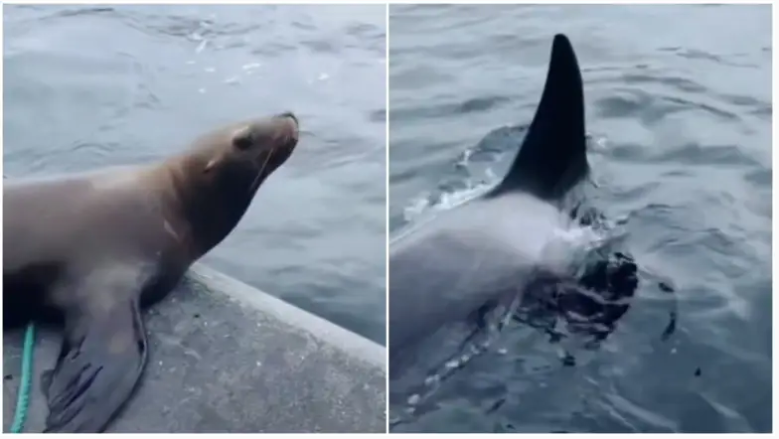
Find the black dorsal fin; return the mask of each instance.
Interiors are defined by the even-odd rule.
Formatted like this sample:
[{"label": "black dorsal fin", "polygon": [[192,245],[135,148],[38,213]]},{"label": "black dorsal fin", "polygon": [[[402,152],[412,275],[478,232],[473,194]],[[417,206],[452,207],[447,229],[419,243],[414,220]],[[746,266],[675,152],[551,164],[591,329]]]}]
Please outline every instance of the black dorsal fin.
[{"label": "black dorsal fin", "polygon": [[582,79],[576,56],[570,42],[566,36],[559,34],[554,37],[549,68],[545,86],[541,100],[523,143],[514,161],[502,182],[491,191],[490,195],[495,196],[514,191],[526,191],[542,199],[550,201],[559,199],[586,176],[589,169],[586,156],[585,117]]}]

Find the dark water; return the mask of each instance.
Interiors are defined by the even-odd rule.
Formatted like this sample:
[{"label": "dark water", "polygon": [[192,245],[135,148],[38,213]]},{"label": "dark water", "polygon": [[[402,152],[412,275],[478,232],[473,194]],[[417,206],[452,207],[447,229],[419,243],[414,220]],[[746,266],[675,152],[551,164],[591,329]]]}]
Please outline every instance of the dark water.
[{"label": "dark water", "polygon": [[[504,331],[491,353],[473,360],[440,388],[433,408],[396,431],[743,432],[766,432],[772,429],[771,118],[771,6],[394,6],[390,7],[390,225],[393,235],[432,209],[446,209],[502,175],[520,140],[477,144],[499,128],[529,124],[543,86],[553,33],[566,32],[576,49],[583,72],[594,189],[593,200],[608,218],[621,225],[625,247],[638,261],[641,281],[632,306],[610,337],[595,350],[575,348],[576,366],[563,366],[558,347],[540,332],[517,324]],[[672,309],[679,311],[676,331],[665,342],[661,337]],[[662,281],[672,284],[675,294],[663,293],[657,284]]]},{"label": "dark water", "polygon": [[82,170],[97,166],[142,163],[162,158],[184,147],[195,136],[225,122],[288,110],[296,112],[304,132],[294,156],[264,184],[238,228],[203,261],[228,274],[384,344],[385,328],[385,22],[385,6],[253,6],[5,7],[4,20],[4,171],[10,177]]}]

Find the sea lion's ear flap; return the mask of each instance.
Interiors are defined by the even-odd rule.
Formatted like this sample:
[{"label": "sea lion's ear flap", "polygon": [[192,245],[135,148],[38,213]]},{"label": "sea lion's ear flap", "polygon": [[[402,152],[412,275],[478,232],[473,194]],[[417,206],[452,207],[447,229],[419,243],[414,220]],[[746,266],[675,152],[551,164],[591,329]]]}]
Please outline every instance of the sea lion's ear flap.
[{"label": "sea lion's ear flap", "polygon": [[254,135],[253,131],[250,127],[246,127],[239,130],[233,135],[232,142],[233,146],[240,150],[245,150],[250,148],[254,143]]},{"label": "sea lion's ear flap", "polygon": [[204,174],[210,172],[215,165],[219,162],[221,158],[219,157],[214,157],[207,163],[203,170]]}]

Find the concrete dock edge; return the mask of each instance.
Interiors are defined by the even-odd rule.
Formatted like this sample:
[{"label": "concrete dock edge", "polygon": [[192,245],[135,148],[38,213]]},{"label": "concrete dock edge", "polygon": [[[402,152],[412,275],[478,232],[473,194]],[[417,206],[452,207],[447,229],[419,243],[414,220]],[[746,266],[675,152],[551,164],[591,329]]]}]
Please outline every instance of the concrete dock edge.
[{"label": "concrete dock edge", "polygon": [[[150,348],[149,362],[138,390],[108,432],[337,432],[386,432],[386,349],[382,346],[201,264],[195,264],[182,283],[168,298],[144,313]],[[47,410],[40,386],[40,374],[54,365],[59,348],[60,333],[41,327],[37,336],[30,409],[25,432],[43,431]],[[21,365],[23,330],[4,333],[3,359],[4,365],[3,425],[7,433],[12,422]]]}]

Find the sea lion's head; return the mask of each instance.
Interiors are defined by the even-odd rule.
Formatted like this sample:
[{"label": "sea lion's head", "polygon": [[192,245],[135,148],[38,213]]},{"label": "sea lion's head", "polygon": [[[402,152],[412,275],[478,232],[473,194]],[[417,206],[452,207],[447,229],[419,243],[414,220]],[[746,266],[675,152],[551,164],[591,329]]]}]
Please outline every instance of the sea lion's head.
[{"label": "sea lion's head", "polygon": [[226,127],[201,139],[199,143],[205,148],[207,160],[202,165],[203,178],[218,186],[242,187],[251,193],[255,192],[261,183],[290,157],[298,142],[299,130],[298,120],[290,111],[275,116],[251,120]]},{"label": "sea lion's head", "polygon": [[223,239],[243,216],[257,190],[266,178],[282,165],[290,157],[298,142],[299,130],[298,119],[288,112],[269,117],[250,120],[223,127],[202,136],[195,141],[195,147],[173,159],[166,167],[173,170],[174,199],[180,207],[182,218],[191,225],[198,240],[201,251],[205,251]]}]

